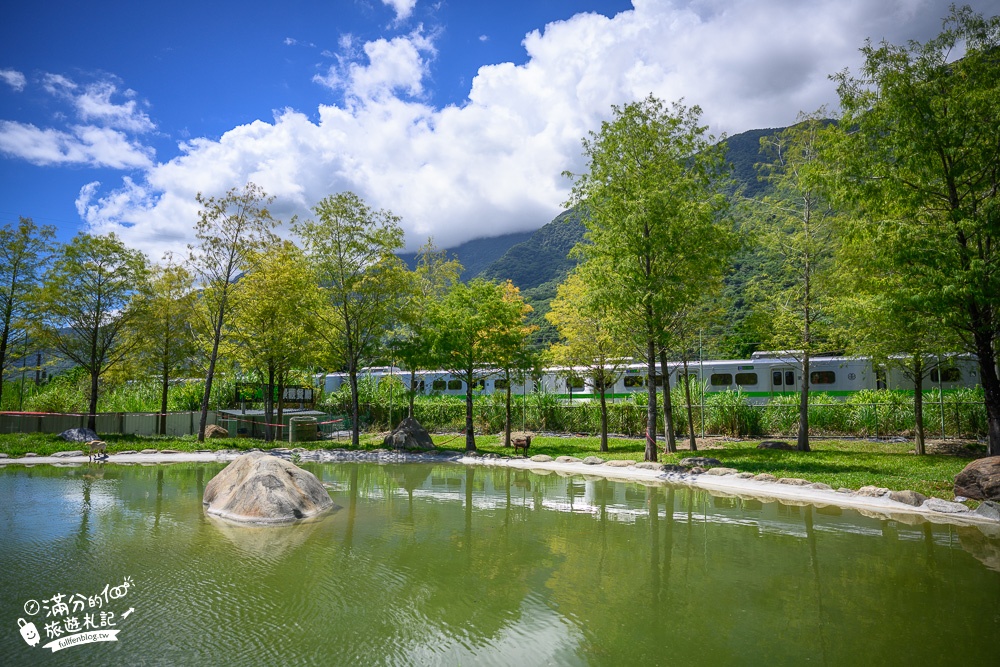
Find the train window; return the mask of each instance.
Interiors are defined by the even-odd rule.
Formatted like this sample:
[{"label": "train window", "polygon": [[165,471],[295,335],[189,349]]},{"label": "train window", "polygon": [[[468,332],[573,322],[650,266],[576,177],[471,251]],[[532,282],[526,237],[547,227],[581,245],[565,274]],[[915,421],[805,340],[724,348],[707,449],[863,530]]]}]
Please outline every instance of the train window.
[{"label": "train window", "polygon": [[432,381],[432,390],[437,391],[442,391],[446,389],[447,384],[445,380],[441,379],[437,379]]},{"label": "train window", "polygon": [[754,386],[758,384],[758,377],[757,373],[737,373],[735,376],[735,381],[738,386]]},{"label": "train window", "polygon": [[713,373],[710,377],[710,382],[712,386],[728,386],[732,384],[733,378],[732,374],[728,373]]},{"label": "train window", "polygon": [[584,386],[584,382],[583,378],[575,376],[571,376],[566,379],[566,384],[569,389],[582,389]]},{"label": "train window", "polygon": [[663,385],[663,376],[661,375],[655,375],[654,378],[654,386],[657,387],[662,387]]},{"label": "train window", "polygon": [[831,371],[815,371],[810,374],[810,384],[814,385],[829,384],[834,384],[836,380],[835,372]]},{"label": "train window", "polygon": [[785,374],[785,385],[794,387],[795,383],[795,375],[794,371],[785,371],[784,376]]},{"label": "train window", "polygon": [[678,386],[683,386],[685,381],[695,384],[699,383],[698,382],[698,375],[695,373],[687,373],[689,374],[678,373],[677,378],[677,382]]},{"label": "train window", "polygon": [[505,390],[509,387],[509,382],[504,379],[498,379],[494,381],[494,388],[498,390]]},{"label": "train window", "polygon": [[472,386],[474,390],[485,390],[485,379],[480,379],[475,381],[474,381]]},{"label": "train window", "polygon": [[624,386],[627,388],[631,388],[640,387],[644,386],[644,376],[626,376],[624,379]]},{"label": "train window", "polygon": [[416,387],[416,391],[423,393],[425,390],[426,385],[424,380],[421,380],[417,382]]},{"label": "train window", "polygon": [[952,382],[959,382],[961,379],[961,374],[959,368],[948,367],[941,369],[940,374],[937,368],[931,370],[930,378],[932,382],[943,382],[947,383]]},{"label": "train window", "polygon": [[772,371],[772,382],[773,386],[778,387],[782,386],[782,371]]},{"label": "train window", "polygon": [[463,381],[456,379],[452,379],[447,382],[447,386],[448,390],[461,390],[463,386]]}]

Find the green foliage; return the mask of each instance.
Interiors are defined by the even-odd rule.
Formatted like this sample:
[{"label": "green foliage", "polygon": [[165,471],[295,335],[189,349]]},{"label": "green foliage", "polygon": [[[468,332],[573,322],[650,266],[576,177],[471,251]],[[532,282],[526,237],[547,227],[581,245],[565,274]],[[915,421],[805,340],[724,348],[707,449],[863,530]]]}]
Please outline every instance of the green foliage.
[{"label": "green foliage", "polygon": [[[8,224],[0,228],[0,378],[4,377],[16,358],[13,354],[12,343],[16,332],[25,327],[24,319],[30,319],[33,293],[39,282],[48,259],[55,230],[50,226],[39,227],[29,218],[20,217],[16,228]],[[5,386],[0,382],[0,400]],[[21,398],[19,386],[17,399],[20,403]],[[22,354],[26,354],[28,350],[22,350]]]},{"label": "green foliage", "polygon": [[252,267],[251,259],[254,254],[274,241],[273,229],[277,223],[267,208],[273,200],[256,184],[248,182],[242,189],[232,188],[222,198],[206,197],[199,192],[196,199],[201,208],[195,228],[198,245],[189,245],[188,265],[202,287],[200,312],[204,318],[201,329],[208,358],[199,440],[203,440],[219,349],[222,340],[232,294],[242,289],[239,277]]},{"label": "green foliage", "polygon": [[[99,379],[111,368],[123,362],[138,342],[127,333],[142,314],[140,297],[146,284],[148,273],[147,260],[141,252],[129,248],[113,234],[98,236],[79,234],[61,248],[41,288],[38,304],[37,339],[60,355],[86,369],[91,379],[88,412],[93,415],[97,408]],[[88,425],[93,429],[95,424],[92,416]]]},{"label": "green foliage", "polygon": [[836,77],[846,131],[841,136],[836,158],[842,170],[842,194],[858,209],[847,234],[869,244],[878,262],[867,261],[860,269],[890,276],[895,300],[950,329],[967,342],[979,359],[987,411],[990,454],[1000,455],[1000,380],[997,376],[995,342],[1000,332],[1000,284],[997,192],[1000,187],[1000,124],[996,123],[997,101],[1000,97],[1000,68],[995,64],[1000,43],[1000,16],[985,18],[968,8],[952,6],[941,33],[924,43],[910,42],[903,46],[867,42],[862,50],[864,65],[854,76],[846,70]]},{"label": "green foliage", "polygon": [[716,433],[737,437],[761,435],[763,431],[762,420],[762,411],[759,406],[749,404],[741,390],[709,394],[706,400],[707,432]]},{"label": "green foliage", "polygon": [[[399,316],[411,283],[402,261],[393,253],[403,247],[403,231],[398,217],[385,210],[372,210],[356,193],[344,192],[324,199],[312,208],[317,219],[297,222],[292,227],[300,240],[322,291],[323,307],[318,310],[313,331],[326,344],[328,361],[335,367],[343,360],[353,378],[366,361],[377,356],[385,332]],[[357,445],[359,437],[357,410],[358,398],[354,396],[351,413],[353,417],[352,443]]]}]

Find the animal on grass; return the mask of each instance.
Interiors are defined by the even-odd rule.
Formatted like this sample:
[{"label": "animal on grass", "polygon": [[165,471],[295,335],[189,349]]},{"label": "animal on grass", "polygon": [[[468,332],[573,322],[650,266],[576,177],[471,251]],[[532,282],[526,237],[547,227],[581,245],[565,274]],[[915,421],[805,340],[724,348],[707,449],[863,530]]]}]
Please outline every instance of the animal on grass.
[{"label": "animal on grass", "polygon": [[[107,456],[106,451],[107,443],[100,440],[93,440],[88,442],[88,445],[90,453],[89,460],[94,460],[98,458],[102,455]],[[98,456],[94,456],[96,452]]]}]

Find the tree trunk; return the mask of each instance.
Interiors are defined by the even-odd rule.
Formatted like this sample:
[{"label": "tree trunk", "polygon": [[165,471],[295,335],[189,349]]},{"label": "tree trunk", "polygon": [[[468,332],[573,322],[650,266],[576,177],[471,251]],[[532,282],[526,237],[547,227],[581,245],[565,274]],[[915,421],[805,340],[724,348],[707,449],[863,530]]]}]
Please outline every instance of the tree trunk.
[{"label": "tree trunk", "polygon": [[923,413],[923,370],[922,357],[915,354],[913,358],[914,404],[915,430],[915,453],[922,456],[926,453],[925,448],[924,426]]},{"label": "tree trunk", "polygon": [[275,440],[274,417],[274,406],[273,402],[274,382],[274,369],[272,364],[268,365],[268,375],[264,393],[265,442],[272,442]]},{"label": "tree trunk", "polygon": [[159,426],[158,431],[160,435],[166,435],[168,398],[169,378],[169,370],[166,363],[163,368],[161,390],[161,396],[159,420]]},{"label": "tree trunk", "polygon": [[476,451],[475,436],[473,422],[473,373],[469,372],[466,377],[466,451]]},{"label": "tree trunk", "polygon": [[657,429],[657,401],[655,381],[656,371],[656,353],[654,339],[650,336],[647,340],[647,422],[644,461],[657,461],[656,433]]},{"label": "tree trunk", "polygon": [[213,347],[209,362],[209,368],[207,373],[204,393],[202,402],[198,438],[198,442],[204,442],[211,391],[221,337],[221,333],[223,313],[220,309],[219,318],[214,331]]},{"label": "tree trunk", "polygon": [[410,376],[410,382],[408,402],[408,417],[412,419],[414,416],[414,404],[416,392],[416,376],[415,369],[411,369]]},{"label": "tree trunk", "polygon": [[90,397],[88,413],[88,428],[96,433],[96,418],[99,378],[100,374],[98,369],[91,370],[91,378]]},{"label": "tree trunk", "polygon": [[508,448],[511,446],[512,412],[512,393],[510,377],[508,374],[505,398],[505,435],[504,446]]},{"label": "tree trunk", "polygon": [[[283,398],[286,379],[286,371],[281,371],[277,373],[277,393],[276,420],[275,424],[282,425],[277,428],[282,428],[284,423],[283,421],[284,411]],[[280,439],[288,441],[287,433],[283,436],[279,435]],[[282,432],[279,429],[279,434]]]},{"label": "tree trunk", "polygon": [[599,383],[600,399],[601,428],[600,452],[609,452],[608,443],[608,421],[606,395],[606,384],[602,369],[602,376]]},{"label": "tree trunk", "polygon": [[[2,398],[3,386],[2,375],[6,369],[7,351],[10,333],[9,320],[9,315],[5,315],[5,321],[3,324],[3,329],[0,333],[0,406],[2,406]],[[28,352],[25,349],[25,354]]]},{"label": "tree trunk", "polygon": [[688,372],[688,362],[686,358],[683,359],[685,395],[687,415],[689,440],[689,449],[696,452],[697,448],[694,428],[693,415],[690,387],[690,378]]},{"label": "tree trunk", "polygon": [[357,371],[355,363],[351,360],[348,371],[351,394],[351,415],[352,425],[351,438],[352,446],[359,447],[360,439],[359,416],[359,399],[358,390]]},{"label": "tree trunk", "polygon": [[975,346],[980,368],[980,378],[983,389],[987,420],[988,444],[988,456],[1000,456],[1000,378],[998,378],[992,336],[982,332],[983,327],[977,327],[974,337]]},{"label": "tree trunk", "polygon": [[797,450],[806,452],[810,450],[808,431],[809,427],[808,418],[809,369],[809,352],[806,350],[803,357],[802,368],[803,372],[801,392],[800,393]]},{"label": "tree trunk", "polygon": [[666,350],[662,348],[659,353],[660,363],[660,370],[662,378],[665,442],[664,453],[676,453],[677,449],[674,428],[672,410],[672,399],[670,387]]}]

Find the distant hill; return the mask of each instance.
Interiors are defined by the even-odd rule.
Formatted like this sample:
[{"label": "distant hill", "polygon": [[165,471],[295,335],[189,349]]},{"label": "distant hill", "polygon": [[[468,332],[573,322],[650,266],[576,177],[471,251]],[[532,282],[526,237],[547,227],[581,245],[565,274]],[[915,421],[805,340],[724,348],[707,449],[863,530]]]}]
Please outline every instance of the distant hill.
[{"label": "distant hill", "polygon": [[553,220],[531,234],[529,238],[511,247],[499,258],[487,266],[479,275],[489,280],[502,281],[509,279],[522,290],[534,288],[553,280],[560,283],[577,261],[567,257],[570,251],[583,237],[585,229],[579,213],[575,208],[562,213]]},{"label": "distant hill", "polygon": [[[502,256],[513,246],[523,242],[532,236],[534,232],[529,231],[512,233],[493,237],[475,239],[446,250],[449,258],[457,257],[463,266],[462,280],[467,281],[479,276],[482,271]],[[400,253],[399,256],[411,270],[415,268],[417,253]]]}]

